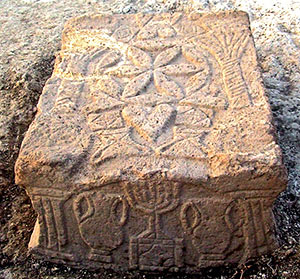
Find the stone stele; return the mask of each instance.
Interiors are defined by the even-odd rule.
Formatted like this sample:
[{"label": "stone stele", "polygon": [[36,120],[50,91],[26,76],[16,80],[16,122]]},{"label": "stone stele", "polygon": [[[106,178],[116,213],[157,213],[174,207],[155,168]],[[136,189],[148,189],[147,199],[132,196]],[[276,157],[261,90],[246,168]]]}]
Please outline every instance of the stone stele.
[{"label": "stone stele", "polygon": [[275,141],[271,113],[262,83],[247,14],[240,12],[224,12],[215,14],[178,13],[82,16],[68,21],[63,32],[62,49],[57,58],[53,74],[46,84],[38,104],[38,112],[25,137],[16,165],[16,183],[25,187],[38,214],[38,218],[29,246],[33,253],[54,261],[92,269],[101,267],[119,270],[134,269],[156,271],[175,271],[194,272],[204,267],[235,263],[240,263],[270,251],[276,247],[273,226],[272,205],[277,195],[286,187],[286,172],[281,160],[281,152]]}]

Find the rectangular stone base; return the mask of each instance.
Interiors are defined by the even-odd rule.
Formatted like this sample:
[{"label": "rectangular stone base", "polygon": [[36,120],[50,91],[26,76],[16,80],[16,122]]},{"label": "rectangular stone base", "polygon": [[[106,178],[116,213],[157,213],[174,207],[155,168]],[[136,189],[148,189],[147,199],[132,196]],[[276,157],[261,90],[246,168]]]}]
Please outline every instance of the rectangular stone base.
[{"label": "rectangular stone base", "polygon": [[[113,184],[76,194],[62,196],[58,199],[39,189],[39,195],[28,194],[34,197],[34,205],[40,215],[31,240],[30,247],[34,253],[43,254],[50,260],[78,265],[93,269],[101,267],[112,268],[116,270],[136,269],[152,271],[196,271],[203,267],[223,265],[225,263],[242,263],[249,259],[270,252],[276,245],[273,235],[272,203],[276,195],[276,191],[264,190],[250,190],[223,194],[219,194],[196,185],[162,181],[150,180],[133,183],[122,183],[118,185]],[[161,202],[158,203],[160,196],[151,199],[151,193],[161,194]],[[137,201],[140,197],[144,195],[145,201]],[[260,180],[250,182],[260,184]],[[116,191],[116,185],[121,191]],[[155,210],[149,209],[156,206]]]},{"label": "rectangular stone base", "polygon": [[241,12],[223,12],[216,14],[154,14],[84,16],[71,20],[65,27],[61,52],[57,58],[53,74],[46,84],[38,105],[38,113],[25,137],[16,166],[16,183],[25,187],[38,214],[38,220],[29,246],[33,253],[46,256],[49,260],[93,269],[101,267],[119,270],[178,271],[195,272],[204,267],[243,262],[274,250],[272,205],[277,196],[286,187],[286,175],[279,148],[275,141],[270,111],[263,89],[247,15]]}]

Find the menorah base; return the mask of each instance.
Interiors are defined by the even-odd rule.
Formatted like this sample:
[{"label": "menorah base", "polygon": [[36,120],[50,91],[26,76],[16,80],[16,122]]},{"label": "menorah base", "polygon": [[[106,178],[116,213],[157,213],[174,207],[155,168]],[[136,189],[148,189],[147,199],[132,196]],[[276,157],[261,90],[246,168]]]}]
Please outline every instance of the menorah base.
[{"label": "menorah base", "polygon": [[107,253],[93,249],[89,254],[88,257],[88,259],[93,261],[105,263],[112,263],[112,256]]},{"label": "menorah base", "polygon": [[182,255],[183,257],[183,239],[156,239],[155,238],[149,239],[145,238],[131,237],[129,247],[129,265],[131,269],[136,269],[152,271],[161,271],[165,270],[174,271],[183,266]]}]

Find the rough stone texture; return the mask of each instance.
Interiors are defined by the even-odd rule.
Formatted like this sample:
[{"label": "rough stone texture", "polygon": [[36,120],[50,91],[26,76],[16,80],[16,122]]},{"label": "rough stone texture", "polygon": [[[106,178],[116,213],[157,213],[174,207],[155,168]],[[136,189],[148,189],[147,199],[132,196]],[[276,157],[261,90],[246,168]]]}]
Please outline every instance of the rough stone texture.
[{"label": "rough stone texture", "polygon": [[[126,0],[122,1],[108,0],[1,0],[0,5],[1,24],[0,33],[0,189],[0,276],[16,279],[39,278],[63,278],[90,279],[99,277],[99,272],[88,272],[84,270],[75,270],[63,265],[54,265],[42,260],[33,260],[26,252],[29,239],[34,226],[35,216],[31,203],[24,190],[13,184],[14,177],[13,168],[23,136],[34,116],[36,103],[46,80],[51,74],[55,52],[60,48],[61,31],[66,20],[70,17],[87,13],[114,13],[151,12],[191,10],[198,11],[217,11],[231,9],[243,10],[249,13],[252,32],[257,50],[259,64],[274,118],[279,143],[283,151],[284,162],[288,169],[289,179],[288,188],[277,199],[274,209],[276,224],[277,239],[282,246],[273,254],[241,267],[207,269],[200,273],[203,278],[253,278],[258,279],[275,278],[300,278],[298,245],[300,234],[300,187],[300,147],[299,143],[300,121],[300,102],[299,91],[300,85],[299,32],[300,22],[299,15],[300,6],[298,0],[280,0],[256,1],[226,0],[222,1],[208,0],[196,0],[192,1],[180,0]],[[114,274],[109,271],[100,270],[101,278],[154,278],[150,275],[131,273]],[[190,275],[173,275],[169,277],[161,273],[158,278],[195,278]]]},{"label": "rough stone texture", "polygon": [[275,142],[270,110],[264,92],[257,64],[255,50],[246,14],[239,12],[224,12],[216,14],[178,13],[123,15],[84,16],[70,21],[63,32],[62,50],[57,58],[53,74],[46,84],[38,105],[38,113],[25,137],[15,170],[17,183],[25,187],[39,216],[30,243],[31,250],[55,261],[65,261],[78,266],[159,271],[195,271],[202,267],[242,262],[274,249],[272,205],[276,197],[286,187],[285,170],[281,161],[281,152]]}]

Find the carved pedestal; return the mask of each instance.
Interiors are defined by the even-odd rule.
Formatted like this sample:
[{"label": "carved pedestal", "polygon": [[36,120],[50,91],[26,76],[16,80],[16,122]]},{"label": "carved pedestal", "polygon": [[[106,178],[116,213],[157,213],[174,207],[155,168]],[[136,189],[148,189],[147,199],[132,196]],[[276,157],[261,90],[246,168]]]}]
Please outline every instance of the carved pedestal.
[{"label": "carved pedestal", "polygon": [[53,74],[46,84],[38,105],[38,113],[25,137],[16,166],[16,183],[25,187],[38,214],[38,219],[29,246],[32,252],[50,260],[93,269],[101,267],[126,270],[133,269],[156,271],[164,270],[194,272],[204,267],[233,263],[242,263],[251,258],[270,252],[276,245],[273,233],[272,203],[287,184],[279,147],[275,142],[270,110],[263,89],[247,15],[241,12],[224,12],[216,14],[154,14],[82,16],[69,21],[63,33],[62,49],[57,58]]}]

